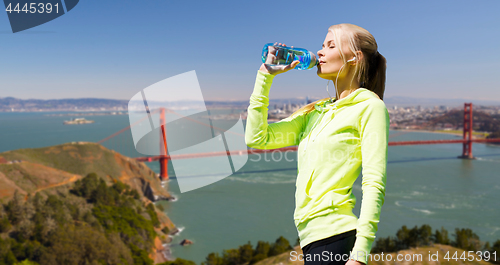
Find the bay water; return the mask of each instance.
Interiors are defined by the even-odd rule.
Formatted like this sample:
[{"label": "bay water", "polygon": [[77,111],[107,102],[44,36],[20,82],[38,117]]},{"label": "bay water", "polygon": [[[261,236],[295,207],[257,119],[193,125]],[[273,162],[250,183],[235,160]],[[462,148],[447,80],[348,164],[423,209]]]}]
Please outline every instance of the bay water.
[{"label": "bay water", "polygon": [[[434,230],[445,227],[453,238],[454,228],[470,228],[483,240],[492,243],[500,238],[500,146],[473,143],[474,160],[457,159],[462,152],[462,144],[450,144],[390,146],[385,199],[378,228],[377,237],[395,236],[396,231],[404,225],[410,228],[428,223]],[[178,200],[170,202],[162,201],[157,203],[163,206],[167,214],[182,231],[173,238],[171,246],[173,256],[200,262],[211,252],[221,252],[225,249],[235,248],[250,241],[254,247],[259,240],[273,242],[280,236],[285,236],[293,246],[297,239],[297,232],[293,222],[295,182],[297,169],[296,153],[290,153],[287,158],[276,155],[250,155],[246,164],[236,173],[222,180],[201,188],[184,193],[180,192],[172,162],[169,163],[169,176],[168,189]],[[63,125],[63,120],[69,120],[69,116],[46,116],[54,113],[0,113],[0,152],[23,148],[35,148],[77,141],[97,142],[128,126],[128,115],[85,116],[96,123],[80,125]],[[135,150],[129,129],[103,143],[104,146],[131,157],[143,156]],[[391,131],[390,141],[456,139],[461,137],[442,133]],[[354,212],[358,217],[362,199],[361,174],[353,187],[357,202]],[[203,160],[193,161],[193,165],[210,170],[210,164],[203,164]],[[178,245],[182,239],[190,239],[195,244],[183,247]],[[150,168],[159,173],[159,162],[146,163]]]}]

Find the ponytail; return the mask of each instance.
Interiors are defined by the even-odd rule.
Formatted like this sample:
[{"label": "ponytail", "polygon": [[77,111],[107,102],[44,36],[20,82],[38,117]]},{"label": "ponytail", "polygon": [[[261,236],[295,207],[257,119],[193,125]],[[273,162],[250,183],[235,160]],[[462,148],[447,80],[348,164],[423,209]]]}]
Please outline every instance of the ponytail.
[{"label": "ponytail", "polygon": [[376,52],[369,56],[371,57],[367,59],[368,65],[366,73],[362,75],[362,80],[361,86],[363,86],[367,89],[372,91],[378,95],[381,100],[383,100],[384,90],[385,92],[386,70],[386,61],[385,57],[381,55],[377,50]]}]

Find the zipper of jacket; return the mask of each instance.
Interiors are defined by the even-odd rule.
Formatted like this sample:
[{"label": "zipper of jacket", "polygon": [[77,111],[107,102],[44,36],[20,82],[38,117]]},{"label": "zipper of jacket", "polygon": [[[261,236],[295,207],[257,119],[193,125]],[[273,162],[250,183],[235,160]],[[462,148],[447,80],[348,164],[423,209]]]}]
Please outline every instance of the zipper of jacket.
[{"label": "zipper of jacket", "polygon": [[332,112],[332,114],[329,121],[324,125],[323,125],[312,139],[313,142],[323,129],[333,120],[333,116],[335,115],[335,111],[334,113],[333,110],[336,110],[337,108],[337,106],[335,106],[330,110],[327,112],[332,111]]},{"label": "zipper of jacket", "polygon": [[321,117],[317,119],[310,132],[304,145],[304,147],[303,151],[306,151],[307,146],[310,139],[310,137],[313,131],[318,123],[318,121],[322,120],[326,113],[325,111],[324,113],[322,108]]},{"label": "zipper of jacket", "polygon": [[[319,121],[323,119],[323,117],[330,111],[324,111],[324,107],[320,107],[321,109],[321,118],[317,119],[310,132],[304,145],[304,147],[303,151],[306,151],[311,135],[316,126],[318,122]],[[314,143],[314,141],[319,134],[333,119],[333,116],[315,135],[312,140]],[[337,100],[335,100],[333,104],[336,104],[329,110],[336,110],[338,107],[336,103],[337,103]],[[326,106],[326,103],[323,105]],[[334,113],[331,115],[335,115]]]}]

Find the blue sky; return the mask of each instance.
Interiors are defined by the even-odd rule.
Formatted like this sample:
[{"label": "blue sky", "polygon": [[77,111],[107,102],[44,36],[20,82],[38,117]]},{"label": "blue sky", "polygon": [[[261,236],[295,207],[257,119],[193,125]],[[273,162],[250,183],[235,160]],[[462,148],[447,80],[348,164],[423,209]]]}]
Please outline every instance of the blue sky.
[{"label": "blue sky", "polygon": [[[265,43],[277,41],[318,52],[330,25],[342,23],[351,23],[366,28],[376,37],[380,51],[388,60],[387,81],[385,97],[404,96],[423,98],[457,98],[500,101],[500,93],[497,79],[500,73],[500,15],[500,0],[465,1],[461,0],[402,1],[224,1],[122,0],[88,1],[82,0],[77,6],[64,16],[34,28],[12,34],[6,12],[0,12],[0,97],[35,98],[46,99],[94,97],[100,98],[129,99],[142,89],[163,79],[192,70],[196,71],[203,95],[208,100],[248,100],[253,89],[256,74],[261,62],[261,49]],[[309,97],[327,97],[325,80],[317,77],[315,70],[305,71],[293,70],[275,77],[270,98]]]}]

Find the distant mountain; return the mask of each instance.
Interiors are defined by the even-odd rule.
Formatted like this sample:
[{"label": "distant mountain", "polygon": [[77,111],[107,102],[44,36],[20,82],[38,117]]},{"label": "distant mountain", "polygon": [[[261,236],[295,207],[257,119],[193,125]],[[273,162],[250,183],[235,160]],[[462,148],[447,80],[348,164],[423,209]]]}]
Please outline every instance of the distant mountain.
[{"label": "distant mountain", "polygon": [[459,99],[446,99],[424,98],[416,98],[408,97],[396,96],[394,97],[390,97],[384,98],[384,101],[387,106],[395,106],[393,105],[402,106],[417,106],[419,105],[423,107],[440,106],[459,107],[463,107],[463,104],[472,102],[473,105],[494,106],[500,106],[500,101],[486,100],[481,100]]},{"label": "distant mountain", "polygon": [[[424,98],[418,98],[408,97],[397,96],[393,97],[385,97],[384,102],[388,107],[397,105],[403,107],[414,106],[429,107],[438,106],[459,107],[463,107],[463,104],[471,102],[475,105],[490,106],[500,106],[500,101],[488,100],[481,100],[459,99],[446,99]],[[270,105],[276,104],[280,105],[287,104],[297,104],[302,105],[306,103],[306,99],[301,97],[295,98],[281,98],[275,99],[271,98],[269,101]],[[248,105],[250,100],[243,100],[241,101],[207,101],[206,104],[207,106],[214,105]],[[321,99],[319,98],[308,98],[309,102],[311,102]]]},{"label": "distant mountain", "polygon": [[42,100],[40,99],[19,99],[11,97],[7,97],[5,98],[0,98],[0,112],[5,111],[37,111],[70,110],[95,109],[95,110],[106,109],[117,109],[126,110],[128,102],[127,100],[116,100],[110,99],[88,98]]},{"label": "distant mountain", "polygon": [[[47,100],[35,99],[19,99],[10,97],[0,98],[0,112],[21,111],[76,111],[89,110],[93,111],[100,110],[127,110],[129,101],[125,100],[104,99],[94,98],[58,99]],[[393,97],[387,97],[383,100],[388,107],[397,106],[405,107],[410,106],[432,107],[435,106],[461,107],[466,102],[471,102],[475,105],[492,106],[500,106],[500,101],[488,100],[448,99],[422,98],[417,98],[397,96]],[[159,102],[151,101],[147,103],[153,108],[157,106],[164,106],[172,108],[195,107],[203,107],[203,103],[207,107],[223,107],[246,108],[249,103],[249,99],[238,101],[221,101],[207,100],[206,102],[185,100],[172,102]],[[287,98],[269,99],[270,106],[276,105],[293,104],[304,105],[306,102],[306,98]],[[317,100],[320,98],[309,98],[309,103]]]}]

